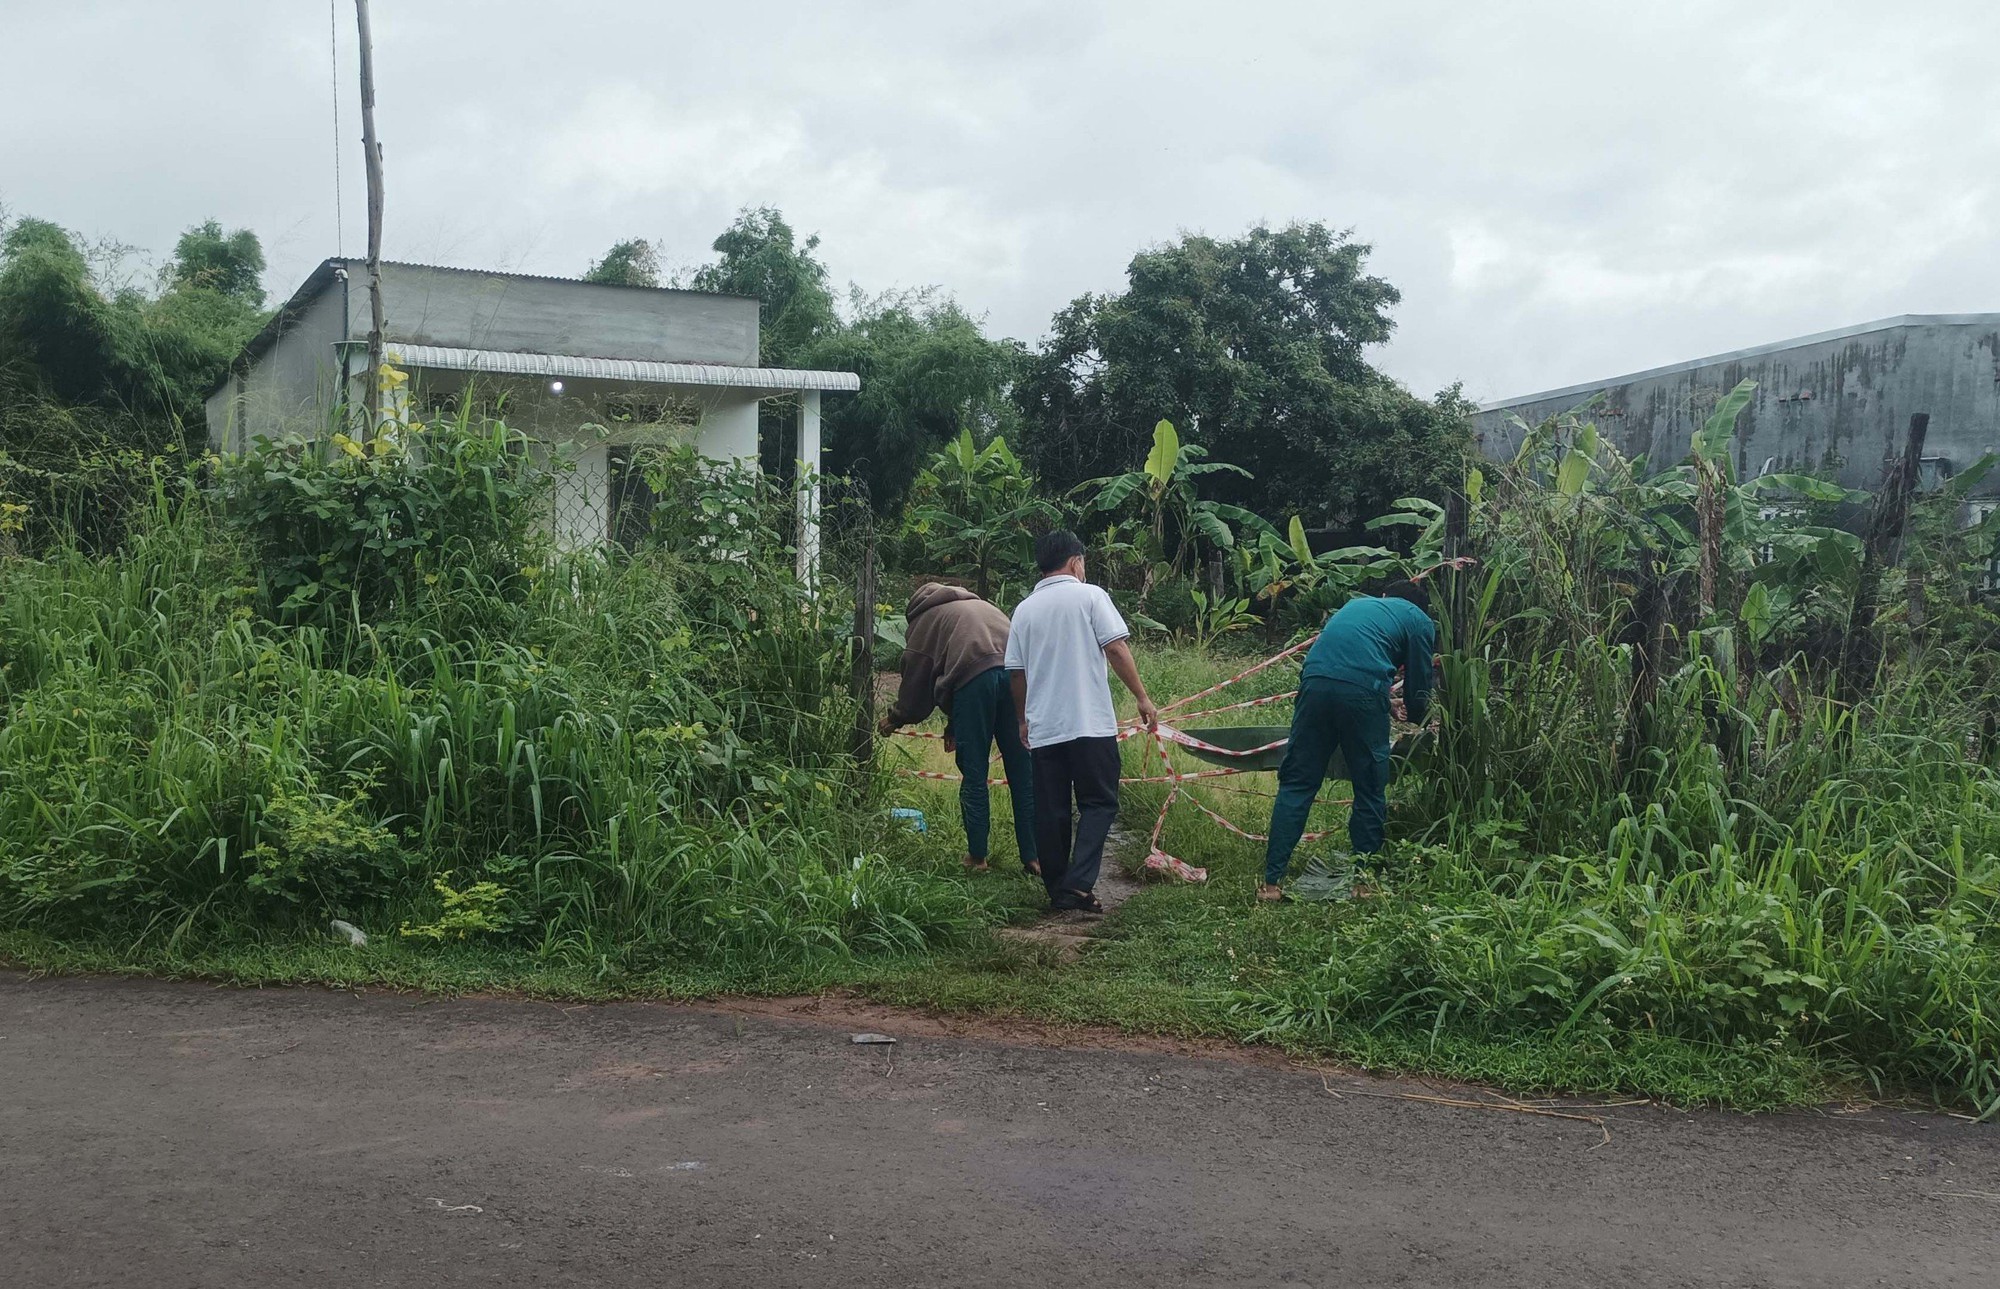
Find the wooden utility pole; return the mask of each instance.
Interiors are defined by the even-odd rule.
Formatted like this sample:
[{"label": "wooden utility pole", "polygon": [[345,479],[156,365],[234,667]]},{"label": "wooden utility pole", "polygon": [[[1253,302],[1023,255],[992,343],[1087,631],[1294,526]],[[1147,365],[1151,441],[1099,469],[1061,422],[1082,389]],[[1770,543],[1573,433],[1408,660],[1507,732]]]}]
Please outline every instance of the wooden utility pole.
[{"label": "wooden utility pole", "polygon": [[372,436],[380,426],[381,412],[380,368],[384,359],[383,339],[384,313],[380,276],[380,260],[383,207],[383,184],[380,145],[375,131],[374,110],[375,102],[370,21],[368,0],[355,0],[359,41],[360,86],[367,187],[368,244],[367,248],[371,326],[368,337],[368,364],[364,386],[364,402],[367,418],[366,433]]}]

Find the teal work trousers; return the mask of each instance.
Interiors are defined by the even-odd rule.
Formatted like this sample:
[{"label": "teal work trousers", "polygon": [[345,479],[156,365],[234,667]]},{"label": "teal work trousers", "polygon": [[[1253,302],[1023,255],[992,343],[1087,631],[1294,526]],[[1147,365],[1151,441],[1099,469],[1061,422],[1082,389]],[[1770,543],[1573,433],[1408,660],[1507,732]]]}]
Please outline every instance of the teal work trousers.
[{"label": "teal work trousers", "polygon": [[1391,749],[1388,688],[1366,687],[1315,677],[1302,681],[1287,748],[1278,773],[1278,791],[1268,832],[1264,881],[1275,885],[1284,879],[1334,752],[1343,754],[1354,793],[1348,829],[1351,847],[1356,856],[1378,853],[1383,843]]},{"label": "teal work trousers", "polygon": [[950,728],[957,742],[956,761],[962,776],[960,803],[969,857],[983,861],[988,857],[990,838],[990,796],[987,782],[990,751],[997,742],[1010,792],[1018,851],[1024,865],[1037,862],[1032,761],[1019,736],[1020,722],[1006,669],[994,668],[970,680],[951,696]]}]

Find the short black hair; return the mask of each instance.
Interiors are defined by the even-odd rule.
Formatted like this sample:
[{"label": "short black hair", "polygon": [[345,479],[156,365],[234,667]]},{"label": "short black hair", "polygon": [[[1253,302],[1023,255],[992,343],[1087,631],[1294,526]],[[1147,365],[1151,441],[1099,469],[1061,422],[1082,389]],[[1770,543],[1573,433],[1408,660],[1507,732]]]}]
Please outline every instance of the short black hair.
[{"label": "short black hair", "polygon": [[1431,609],[1431,599],[1428,591],[1422,584],[1408,579],[1400,579],[1385,586],[1379,594],[1383,598],[1399,598],[1414,604],[1428,614]]},{"label": "short black hair", "polygon": [[1055,573],[1075,558],[1085,554],[1084,545],[1075,533],[1066,529],[1057,529],[1037,537],[1034,546],[1034,555],[1038,569],[1044,576]]}]

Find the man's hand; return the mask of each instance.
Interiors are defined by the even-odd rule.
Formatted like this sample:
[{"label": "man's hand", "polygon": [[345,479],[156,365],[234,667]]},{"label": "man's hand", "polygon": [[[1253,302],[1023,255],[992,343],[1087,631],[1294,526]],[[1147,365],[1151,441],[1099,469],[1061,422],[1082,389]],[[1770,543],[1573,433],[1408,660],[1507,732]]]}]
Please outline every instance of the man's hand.
[{"label": "man's hand", "polygon": [[1158,722],[1158,709],[1152,702],[1141,680],[1127,640],[1119,639],[1106,646],[1104,652],[1108,665],[1134,697],[1138,707],[1140,720],[1149,731],[1156,730]]},{"label": "man's hand", "polygon": [[949,754],[955,754],[957,750],[957,741],[955,735],[952,731],[946,730],[942,737],[944,750]]},{"label": "man's hand", "polygon": [[1023,748],[1027,748],[1030,746],[1029,735],[1029,725],[1025,718],[1019,720],[1019,736]]},{"label": "man's hand", "polygon": [[1390,700],[1390,711],[1393,719],[1398,722],[1408,723],[1408,715],[1404,701],[1399,697],[1395,697]]}]

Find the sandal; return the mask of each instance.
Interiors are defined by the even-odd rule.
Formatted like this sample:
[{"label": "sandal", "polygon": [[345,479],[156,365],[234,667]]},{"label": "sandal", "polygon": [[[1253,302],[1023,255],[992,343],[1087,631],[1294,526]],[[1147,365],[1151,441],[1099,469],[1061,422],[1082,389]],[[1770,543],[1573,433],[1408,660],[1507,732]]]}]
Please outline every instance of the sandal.
[{"label": "sandal", "polygon": [[1106,909],[1092,892],[1069,890],[1063,890],[1052,902],[1052,906],[1060,910],[1081,912],[1086,914],[1100,916],[1104,915]]}]

